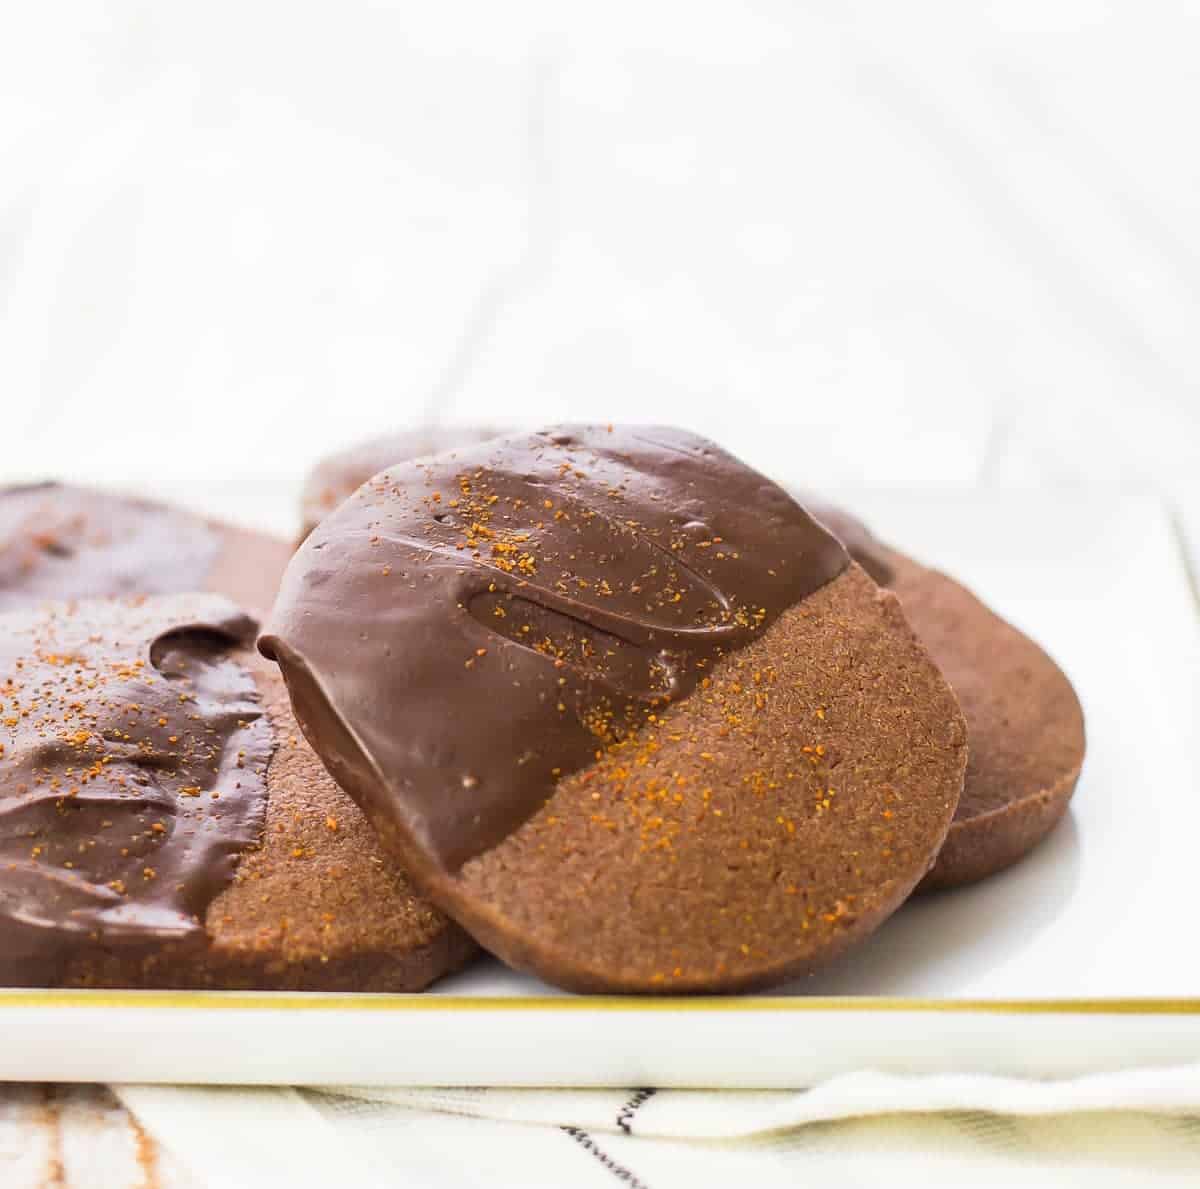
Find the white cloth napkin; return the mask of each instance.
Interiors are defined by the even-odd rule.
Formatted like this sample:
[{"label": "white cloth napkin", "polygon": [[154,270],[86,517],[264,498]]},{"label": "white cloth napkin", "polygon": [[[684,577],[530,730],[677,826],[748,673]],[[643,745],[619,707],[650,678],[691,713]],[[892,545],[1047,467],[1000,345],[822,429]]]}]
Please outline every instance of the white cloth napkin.
[{"label": "white cloth napkin", "polygon": [[332,1087],[317,1091],[282,1087],[0,1086],[0,1185],[5,1189],[368,1189],[419,1186],[459,1189],[512,1184],[522,1189],[705,1186],[876,1186],[991,1185],[1116,1187],[1200,1183],[1200,1064],[1054,1080],[1019,1080],[980,1075],[900,1076],[860,1071],[798,1091],[513,1090]]},{"label": "white cloth napkin", "polygon": [[1200,1183],[1200,1065],[1055,1080],[1019,1080],[977,1075],[897,1076],[862,1071],[796,1092],[452,1089],[114,1087],[119,1099],[198,1189],[432,1186],[459,1189],[489,1186],[661,1189],[665,1186],[868,1186],[992,1185],[1117,1187]]}]

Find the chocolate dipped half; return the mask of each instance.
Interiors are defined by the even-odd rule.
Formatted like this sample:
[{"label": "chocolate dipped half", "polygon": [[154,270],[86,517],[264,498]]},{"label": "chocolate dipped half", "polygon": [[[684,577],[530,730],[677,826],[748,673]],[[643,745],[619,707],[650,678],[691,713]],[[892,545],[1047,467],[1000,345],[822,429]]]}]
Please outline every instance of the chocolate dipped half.
[{"label": "chocolate dipped half", "polygon": [[320,524],[291,562],[259,646],[283,671],[298,720],[317,753],[429,896],[503,960],[573,990],[724,991],[765,985],[813,969],[868,934],[902,902],[932,863],[954,813],[966,761],[964,724],[953,695],[905,621],[895,597],[878,589],[835,539],[776,485],[702,438],[674,429],[567,427],[503,438],[390,468],[373,478]]},{"label": "chocolate dipped half", "polygon": [[260,615],[271,605],[291,550],[286,541],[200,517],[184,509],[114,492],[55,482],[0,486],[0,612],[32,606],[48,600],[209,591],[221,593]]},{"label": "chocolate dipped half", "polygon": [[404,875],[385,859],[359,810],[327,777],[295,727],[278,672],[251,649],[256,623],[223,597],[202,594],[49,603],[0,615],[0,981],[2,985],[416,990],[460,963],[475,949],[465,935],[413,891]]},{"label": "chocolate dipped half", "polygon": [[878,540],[864,524],[845,512],[816,501],[805,501],[811,512],[841,540],[857,563],[880,584],[896,592],[913,627],[955,691],[967,722],[969,754],[963,792],[950,831],[934,866],[920,886],[922,891],[950,887],[975,881],[1007,868],[1024,856],[1063,818],[1077,783],[1086,750],[1084,715],[1077,695],[1067,676],[1037,643],[1004,620],[955,579],[923,565]]}]

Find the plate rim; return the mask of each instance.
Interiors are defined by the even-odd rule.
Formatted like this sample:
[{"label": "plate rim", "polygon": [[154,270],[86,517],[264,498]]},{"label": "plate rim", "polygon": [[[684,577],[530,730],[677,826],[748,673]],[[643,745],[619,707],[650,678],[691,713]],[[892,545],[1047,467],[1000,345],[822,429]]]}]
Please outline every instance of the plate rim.
[{"label": "plate rim", "polygon": [[38,989],[0,988],[0,1010],[96,1008],[130,1010],[160,1009],[179,1010],[343,1012],[460,1012],[673,1013],[686,1012],[747,1013],[780,1012],[807,1014],[850,1013],[922,1013],[1034,1015],[1200,1015],[1200,997],[1026,998],[979,998],[945,999],[890,996],[601,996],[597,995],[545,996],[444,995],[419,992],[406,994],[349,992]]}]

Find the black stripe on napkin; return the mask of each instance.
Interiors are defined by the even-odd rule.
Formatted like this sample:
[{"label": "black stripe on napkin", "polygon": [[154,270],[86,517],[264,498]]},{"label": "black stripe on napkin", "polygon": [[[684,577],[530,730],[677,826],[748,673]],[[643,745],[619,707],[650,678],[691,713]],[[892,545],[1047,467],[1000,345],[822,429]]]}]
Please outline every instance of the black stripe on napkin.
[{"label": "black stripe on napkin", "polygon": [[644,1103],[656,1093],[655,1088],[644,1088],[637,1090],[619,1111],[616,1121],[618,1128],[627,1135],[632,1135],[631,1124],[634,1116]]},{"label": "black stripe on napkin", "polygon": [[606,1153],[600,1149],[588,1132],[576,1127],[564,1126],[562,1130],[613,1174],[620,1181],[631,1189],[649,1189],[649,1187],[629,1169],[615,1161]]}]

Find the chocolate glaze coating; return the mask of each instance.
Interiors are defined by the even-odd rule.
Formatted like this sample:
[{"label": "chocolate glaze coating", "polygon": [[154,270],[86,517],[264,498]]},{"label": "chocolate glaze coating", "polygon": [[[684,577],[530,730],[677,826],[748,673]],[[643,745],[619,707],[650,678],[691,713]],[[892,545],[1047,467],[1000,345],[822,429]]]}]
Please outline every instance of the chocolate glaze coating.
[{"label": "chocolate glaze coating", "polygon": [[787,609],[835,577],[849,564],[844,549],[780,488],[705,440],[670,428],[565,428],[515,435],[393,468],[371,480],[318,527],[290,564],[259,648],[281,664],[301,724],[339,783],[387,802],[414,838],[448,871],[497,844],[543,805],[562,776],[592,762],[600,746],[629,734],[692,690],[714,659],[745,646]]},{"label": "chocolate glaze coating", "polygon": [[509,431],[496,428],[430,425],[367,439],[322,460],[307,477],[302,494],[302,541],[322,519],[373,476],[398,463],[422,456],[437,454],[489,440]]},{"label": "chocolate glaze coating", "polygon": [[263,775],[274,744],[250,671],[230,655],[253,636],[255,624],[222,597],[198,595],[167,598],[59,603],[0,616],[0,982],[20,985],[53,983],[75,949],[98,946],[125,952],[203,938],[201,919],[208,904],[231,881],[237,857],[260,833],[267,801]]}]

